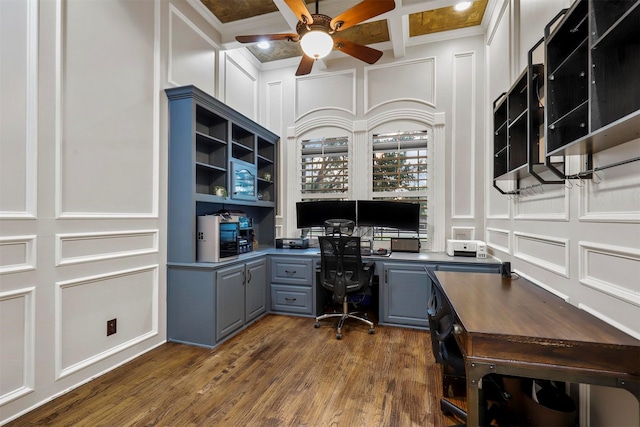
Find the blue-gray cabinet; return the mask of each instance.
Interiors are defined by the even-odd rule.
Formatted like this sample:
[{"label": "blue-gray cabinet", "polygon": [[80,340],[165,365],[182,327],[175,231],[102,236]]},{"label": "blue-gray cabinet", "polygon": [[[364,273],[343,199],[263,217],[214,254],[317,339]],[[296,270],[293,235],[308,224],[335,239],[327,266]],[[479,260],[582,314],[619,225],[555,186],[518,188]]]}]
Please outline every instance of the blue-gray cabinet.
[{"label": "blue-gray cabinet", "polygon": [[315,271],[312,258],[294,257],[280,256],[282,257],[271,257],[270,266],[271,311],[280,313],[304,315],[314,315],[315,295],[313,278]]},{"label": "blue-gray cabinet", "polygon": [[381,293],[380,322],[384,324],[392,324],[400,326],[407,326],[428,328],[427,305],[431,287],[431,283],[425,270],[425,265],[434,269],[436,264],[398,263],[383,263],[381,271],[382,277],[380,281]]},{"label": "blue-gray cabinet", "polygon": [[169,265],[168,270],[167,303],[167,334],[170,341],[208,347],[212,347],[241,330],[266,312],[268,299],[267,278],[267,266],[266,255],[256,259],[228,264],[221,267],[214,267],[210,264]]},{"label": "blue-gray cabinet", "polygon": [[380,286],[380,323],[385,324],[423,328],[428,328],[428,321],[427,306],[432,284],[424,267],[444,271],[500,273],[500,264],[487,264],[451,262],[442,263],[438,262],[430,263],[384,262],[381,269],[379,264],[376,271],[381,271]]},{"label": "blue-gray cabinet", "polygon": [[168,209],[167,251],[168,262],[181,263],[192,263],[196,261],[196,217],[224,210],[240,211],[253,220],[253,230],[259,246],[272,248],[275,244],[275,219],[278,136],[193,85],[166,89],[169,102]]}]

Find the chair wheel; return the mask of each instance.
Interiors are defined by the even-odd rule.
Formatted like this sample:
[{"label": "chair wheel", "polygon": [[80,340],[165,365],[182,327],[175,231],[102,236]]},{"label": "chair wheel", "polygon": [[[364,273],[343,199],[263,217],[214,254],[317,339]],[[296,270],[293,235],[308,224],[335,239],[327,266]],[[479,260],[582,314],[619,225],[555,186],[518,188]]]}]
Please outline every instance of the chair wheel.
[{"label": "chair wheel", "polygon": [[336,335],[336,339],[339,340],[343,339],[342,338],[342,333],[337,333]]},{"label": "chair wheel", "polygon": [[369,334],[375,334],[375,330],[374,328],[370,328],[369,330]]},{"label": "chair wheel", "polygon": [[320,325],[319,322],[315,322],[314,327],[315,328],[319,328]]}]

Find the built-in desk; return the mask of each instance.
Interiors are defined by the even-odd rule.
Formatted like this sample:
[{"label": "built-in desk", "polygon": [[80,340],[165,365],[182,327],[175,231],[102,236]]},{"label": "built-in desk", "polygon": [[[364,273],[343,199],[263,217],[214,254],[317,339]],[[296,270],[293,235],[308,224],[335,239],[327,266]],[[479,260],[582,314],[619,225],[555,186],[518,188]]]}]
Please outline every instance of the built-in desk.
[{"label": "built-in desk", "polygon": [[[324,307],[323,289],[316,284],[316,267],[320,258],[319,247],[305,249],[284,249],[268,248],[240,255],[237,259],[214,263],[167,263],[167,334],[170,341],[213,347],[228,339],[267,312],[313,317],[321,313]],[[378,298],[379,324],[417,328],[428,328],[427,304],[431,283],[423,267],[458,271],[489,272],[500,273],[500,263],[494,258],[483,259],[464,257],[450,257],[443,253],[416,253],[394,252],[387,256],[372,255],[365,259],[375,261],[379,286],[376,290]]]},{"label": "built-in desk", "polygon": [[456,313],[456,338],[465,358],[467,378],[467,401],[468,405],[467,426],[479,426],[480,415],[478,385],[481,378],[490,373],[617,387],[627,389],[640,401],[640,341],[570,304],[523,278],[513,280],[492,274],[443,272],[436,271],[437,285],[441,288]]}]

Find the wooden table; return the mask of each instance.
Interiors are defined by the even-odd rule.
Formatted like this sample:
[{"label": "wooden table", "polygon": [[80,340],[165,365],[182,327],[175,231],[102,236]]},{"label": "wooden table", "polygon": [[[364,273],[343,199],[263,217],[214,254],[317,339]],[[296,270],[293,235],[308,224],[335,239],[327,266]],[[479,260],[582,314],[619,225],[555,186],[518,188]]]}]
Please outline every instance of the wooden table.
[{"label": "wooden table", "polygon": [[456,338],[465,358],[468,408],[467,426],[479,426],[480,415],[478,384],[482,377],[490,373],[616,387],[627,389],[640,401],[640,341],[632,337],[523,278],[513,279],[494,274],[446,272],[435,272],[438,283],[434,283],[443,291],[456,313]]}]

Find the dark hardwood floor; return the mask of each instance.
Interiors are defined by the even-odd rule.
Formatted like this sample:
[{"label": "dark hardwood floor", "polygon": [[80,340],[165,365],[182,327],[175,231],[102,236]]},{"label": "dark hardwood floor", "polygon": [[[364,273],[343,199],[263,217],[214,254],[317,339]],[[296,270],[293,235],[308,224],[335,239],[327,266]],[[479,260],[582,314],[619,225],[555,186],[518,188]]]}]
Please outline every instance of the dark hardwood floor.
[{"label": "dark hardwood floor", "polygon": [[332,426],[442,426],[456,423],[443,416],[439,408],[441,382],[439,367],[434,363],[428,332],[402,328],[377,326],[375,335],[368,335],[368,326],[352,322],[345,326],[343,340],[336,340],[333,320],[324,322],[318,330],[313,328],[313,319],[278,315],[268,315],[214,350],[172,343],[165,344],[11,422],[6,426]]}]

